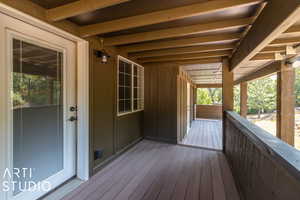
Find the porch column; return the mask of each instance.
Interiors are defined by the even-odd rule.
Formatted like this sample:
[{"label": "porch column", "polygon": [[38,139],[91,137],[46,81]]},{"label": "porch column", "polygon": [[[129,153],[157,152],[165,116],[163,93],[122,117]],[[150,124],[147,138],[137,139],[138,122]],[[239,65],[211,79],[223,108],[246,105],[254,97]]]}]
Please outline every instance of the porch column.
[{"label": "porch column", "polygon": [[196,120],[197,116],[196,118],[197,110],[197,87],[198,86],[194,85],[194,102],[193,106],[194,112],[194,120]]},{"label": "porch column", "polygon": [[224,58],[222,64],[223,64],[222,69],[223,69],[222,76],[222,93],[223,103],[222,101],[223,107],[223,113],[225,110],[229,110],[232,111],[233,109],[234,96],[233,91],[234,85],[233,76],[233,72],[231,71],[230,70],[228,58]]},{"label": "porch column", "polygon": [[291,64],[288,64],[283,61],[280,68],[279,72],[277,74],[277,137],[281,139],[294,147],[294,139],[295,113],[294,109],[295,105],[294,88],[295,75],[295,71]]},{"label": "porch column", "polygon": [[247,86],[247,82],[241,82],[240,85],[240,114],[241,116],[246,118],[247,116],[248,109],[247,102],[248,97],[247,88],[248,88]]},{"label": "porch column", "polygon": [[222,61],[222,103],[223,123],[223,152],[226,152],[226,116],[223,112],[227,110],[232,111],[234,106],[234,88],[233,73],[234,72],[230,71],[229,61],[228,58],[224,58]]}]

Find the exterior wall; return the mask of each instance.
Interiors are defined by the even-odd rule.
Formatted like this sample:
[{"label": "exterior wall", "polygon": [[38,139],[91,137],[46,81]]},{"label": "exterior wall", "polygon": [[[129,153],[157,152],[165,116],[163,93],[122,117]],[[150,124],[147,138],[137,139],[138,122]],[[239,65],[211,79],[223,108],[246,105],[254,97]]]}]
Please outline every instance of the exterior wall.
[{"label": "exterior wall", "polygon": [[250,200],[259,199],[263,200],[272,199],[276,200],[299,199],[300,193],[300,166],[297,161],[300,156],[300,152],[282,141],[261,129],[237,114],[232,112],[226,112],[224,123],[225,154],[230,164],[236,182],[239,188],[241,199],[246,200]]},{"label": "exterior wall", "polygon": [[144,129],[145,137],[149,139],[159,140],[173,143],[177,143],[177,84],[178,66],[173,64],[148,64],[144,66],[145,68],[145,99],[144,122]]},{"label": "exterior wall", "polygon": [[[143,112],[137,112],[117,117],[117,101],[116,97],[117,83],[117,54],[122,54],[115,49],[107,49],[107,51],[111,56],[107,64],[102,64],[100,59],[94,56],[93,50],[94,48],[99,49],[95,41],[91,40],[90,43],[91,47],[90,54],[90,73],[91,80],[90,92],[91,96],[90,101],[91,109],[90,107],[91,115],[91,157],[90,162],[94,172],[101,168],[104,162],[111,159],[129,145],[140,139],[143,135]],[[94,160],[94,150],[103,150],[103,157],[100,159]]]},{"label": "exterior wall", "polygon": [[196,108],[196,117],[198,118],[215,119],[222,119],[222,105],[197,105]]}]

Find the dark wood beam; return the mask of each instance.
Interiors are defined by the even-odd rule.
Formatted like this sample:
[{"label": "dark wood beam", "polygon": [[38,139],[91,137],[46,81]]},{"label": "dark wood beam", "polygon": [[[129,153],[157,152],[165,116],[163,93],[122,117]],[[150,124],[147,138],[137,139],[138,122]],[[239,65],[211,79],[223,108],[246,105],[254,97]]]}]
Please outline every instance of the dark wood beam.
[{"label": "dark wood beam", "polygon": [[230,61],[231,65],[231,70],[243,66],[253,57],[274,40],[281,34],[294,24],[299,19],[300,15],[300,0],[287,0],[283,2],[282,0],[270,0],[261,13],[253,24],[252,27],[242,41],[233,55]]},{"label": "dark wood beam", "polygon": [[246,82],[260,78],[270,75],[279,71],[281,66],[281,61],[277,61],[269,64],[260,69],[242,77],[234,82],[236,83],[234,84],[238,84],[242,82]]},{"label": "dark wood beam", "polygon": [[241,34],[235,33],[231,33],[233,34],[225,34],[215,35],[196,37],[192,38],[176,39],[165,41],[161,41],[147,42],[139,44],[128,45],[120,47],[120,50],[126,52],[138,52],[152,50],[164,49],[171,48],[180,47],[197,46],[205,44],[209,44],[217,42],[227,42],[227,43],[236,41],[240,39],[241,38]]},{"label": "dark wood beam", "polygon": [[234,48],[236,46],[233,44],[221,44],[219,45],[204,45],[187,47],[175,48],[158,50],[146,51],[143,52],[129,53],[129,57],[138,58],[153,57],[160,56],[173,55],[177,55],[191,53],[209,52],[211,51],[230,50]]},{"label": "dark wood beam", "polygon": [[227,56],[231,55],[232,51],[230,50],[224,50],[224,51],[206,52],[199,53],[185,54],[173,56],[166,56],[154,57],[139,59],[139,62],[143,63],[158,62],[170,61],[179,60],[186,60],[201,59],[215,57],[220,57]]},{"label": "dark wood beam", "polygon": [[222,88],[222,84],[197,84],[196,87],[199,88]]},{"label": "dark wood beam", "polygon": [[180,37],[196,34],[212,32],[213,31],[218,31],[244,27],[249,25],[253,23],[254,18],[250,17],[250,18],[235,19],[213,22],[209,23],[186,26],[159,30],[125,35],[110,37],[104,39],[104,45],[107,46],[120,45],[140,42],[151,41],[161,39]]},{"label": "dark wood beam", "polygon": [[163,10],[153,12],[140,15],[123,18],[106,22],[89,25],[84,26],[80,28],[81,36],[86,37],[101,34],[123,30],[138,27],[165,22],[172,21],[185,18],[213,13],[219,11],[223,11],[234,8],[239,8],[243,6],[249,6],[257,4],[263,1],[261,0],[210,0],[212,1],[207,1],[193,4],[185,6]]},{"label": "dark wood beam", "polygon": [[91,12],[95,10],[111,6],[129,1],[130,0],[79,0],[65,5],[53,8],[46,11],[47,18],[51,21],[57,21],[82,14],[89,12]]}]

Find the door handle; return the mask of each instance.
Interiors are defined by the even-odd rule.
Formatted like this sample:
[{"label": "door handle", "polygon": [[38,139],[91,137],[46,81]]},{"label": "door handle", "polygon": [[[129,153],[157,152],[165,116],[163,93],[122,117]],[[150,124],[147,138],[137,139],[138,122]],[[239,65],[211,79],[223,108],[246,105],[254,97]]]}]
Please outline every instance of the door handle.
[{"label": "door handle", "polygon": [[72,115],[69,119],[69,121],[73,122],[78,120],[77,117],[73,116]]}]

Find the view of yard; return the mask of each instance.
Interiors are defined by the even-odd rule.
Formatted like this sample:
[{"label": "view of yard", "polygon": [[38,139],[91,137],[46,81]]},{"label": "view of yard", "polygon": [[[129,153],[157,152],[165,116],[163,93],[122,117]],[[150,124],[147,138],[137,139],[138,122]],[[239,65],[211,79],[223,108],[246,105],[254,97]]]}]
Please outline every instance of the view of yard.
[{"label": "view of yard", "polygon": [[[247,119],[254,123],[258,126],[262,128],[271,134],[275,136],[276,136],[276,114],[274,111],[273,113],[263,114],[262,114],[260,119],[258,119],[258,115],[256,114],[249,115],[248,114]],[[299,151],[300,149],[300,112],[299,108],[294,110],[296,114],[295,117],[295,149],[296,147]]]},{"label": "view of yard", "polygon": [[[276,137],[276,130],[277,88],[277,76],[273,74],[269,76],[254,80],[248,82],[248,86],[247,90],[248,96],[247,102],[248,108],[248,114],[247,118],[249,120]],[[197,97],[197,104],[205,105],[209,105],[222,104],[222,88],[198,88]],[[295,73],[295,148],[300,149],[300,68],[296,68]],[[235,85],[234,90],[234,110],[238,113],[240,113],[240,85]]]}]

